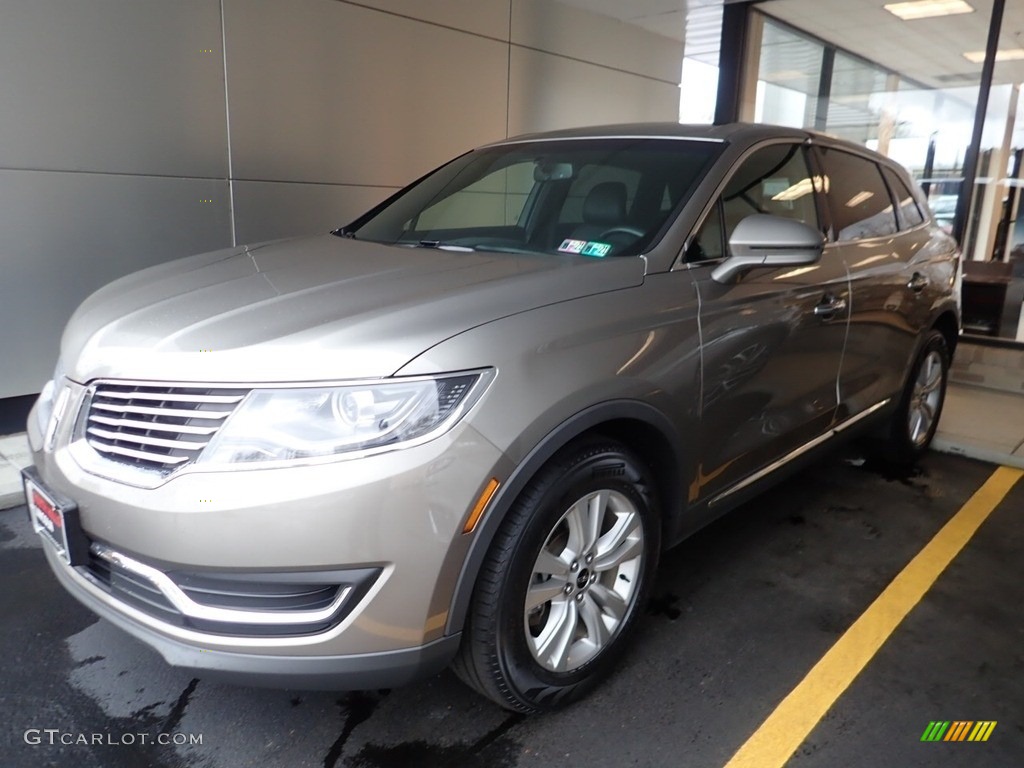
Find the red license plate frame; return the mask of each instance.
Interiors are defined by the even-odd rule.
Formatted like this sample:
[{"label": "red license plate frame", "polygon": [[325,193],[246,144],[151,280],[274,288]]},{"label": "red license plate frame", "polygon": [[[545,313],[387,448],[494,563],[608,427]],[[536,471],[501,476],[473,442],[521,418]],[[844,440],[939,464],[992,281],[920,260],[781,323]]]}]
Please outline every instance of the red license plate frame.
[{"label": "red license plate frame", "polygon": [[46,488],[34,470],[30,468],[22,471],[22,476],[28,512],[34,530],[57,554],[67,565],[83,565],[88,559],[88,544],[80,525],[77,505]]}]

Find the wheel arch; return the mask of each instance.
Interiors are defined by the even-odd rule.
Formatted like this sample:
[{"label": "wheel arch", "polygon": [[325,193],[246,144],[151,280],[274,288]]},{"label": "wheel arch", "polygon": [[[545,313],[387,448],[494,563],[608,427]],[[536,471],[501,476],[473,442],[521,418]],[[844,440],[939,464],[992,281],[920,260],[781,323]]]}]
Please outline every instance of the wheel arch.
[{"label": "wheel arch", "polygon": [[445,634],[460,632],[465,622],[477,576],[499,528],[510,508],[532,477],[559,451],[573,441],[586,435],[601,435],[621,443],[635,453],[651,470],[659,502],[664,542],[673,517],[682,508],[684,489],[681,479],[684,455],[683,447],[669,419],[654,407],[641,401],[621,400],[593,406],[570,417],[549,433],[531,450],[502,485],[479,524],[458,576],[447,619]]},{"label": "wheel arch", "polygon": [[960,326],[957,311],[948,305],[936,313],[931,321],[927,326],[923,326],[922,330],[914,344],[912,354],[909,358],[903,374],[900,388],[894,399],[897,403],[908,386],[914,365],[920,354],[926,342],[928,332],[935,330],[941,333],[946,343],[949,356],[951,362],[959,340]]},{"label": "wheel arch", "polygon": [[945,338],[950,357],[952,357],[955,352],[959,337],[960,325],[955,313],[951,310],[947,309],[938,316],[933,322],[931,327],[943,334]]}]

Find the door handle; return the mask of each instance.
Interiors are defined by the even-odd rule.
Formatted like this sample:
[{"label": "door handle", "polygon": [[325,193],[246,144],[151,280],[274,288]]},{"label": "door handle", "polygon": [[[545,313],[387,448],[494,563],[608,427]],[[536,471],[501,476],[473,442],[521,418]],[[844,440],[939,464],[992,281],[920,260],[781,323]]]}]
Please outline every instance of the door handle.
[{"label": "door handle", "polygon": [[824,297],[821,303],[815,306],[813,310],[814,315],[823,319],[830,319],[838,312],[845,310],[847,306],[846,300],[830,294]]},{"label": "door handle", "polygon": [[919,293],[925,289],[930,283],[929,279],[924,275],[918,272],[915,272],[907,284],[908,288],[916,293]]}]

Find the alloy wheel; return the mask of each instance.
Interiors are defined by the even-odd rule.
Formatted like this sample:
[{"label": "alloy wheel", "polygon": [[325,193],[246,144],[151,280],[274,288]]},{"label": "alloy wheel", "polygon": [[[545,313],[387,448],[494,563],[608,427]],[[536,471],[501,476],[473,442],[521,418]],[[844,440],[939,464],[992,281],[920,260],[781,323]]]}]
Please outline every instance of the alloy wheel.
[{"label": "alloy wheel", "polygon": [[643,524],[638,509],[625,495],[606,489],[589,493],[572,503],[548,535],[535,561],[524,607],[527,645],[535,660],[545,669],[555,672],[572,672],[598,656],[617,634],[637,597],[644,556]]},{"label": "alloy wheel", "polygon": [[907,412],[908,422],[908,435],[914,446],[920,446],[927,442],[936,418],[942,399],[942,387],[944,375],[942,356],[933,349],[922,360],[913,387]]}]

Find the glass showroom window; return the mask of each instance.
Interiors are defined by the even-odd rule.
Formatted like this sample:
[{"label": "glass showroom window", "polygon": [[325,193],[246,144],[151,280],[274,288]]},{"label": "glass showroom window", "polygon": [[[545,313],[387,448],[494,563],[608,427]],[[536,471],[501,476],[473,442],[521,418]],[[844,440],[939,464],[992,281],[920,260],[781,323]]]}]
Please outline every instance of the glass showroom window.
[{"label": "glass showroom window", "polygon": [[761,42],[753,121],[813,129],[815,122],[825,46],[770,20],[764,20]]},{"label": "glass showroom window", "polygon": [[865,61],[837,51],[834,57],[831,83],[828,94],[825,128],[831,134],[884,152],[891,141],[895,124],[895,115],[898,105],[891,95],[898,85],[899,77]]},{"label": "glass showroom window", "polygon": [[[880,4],[849,0],[766,0],[752,13],[740,119],[820,130],[870,147],[906,166],[923,185],[939,226],[960,233],[965,257],[965,325],[968,332],[1024,341],[1024,207],[1021,203],[1024,168],[1024,102],[1019,93],[1024,77],[1024,47],[1014,34],[1024,16],[1017,4],[1007,3],[991,90],[981,93],[984,54],[993,6],[991,0],[972,0],[966,14],[904,20],[885,11]],[[986,96],[988,105],[968,215],[958,226],[956,215],[962,194],[977,113]]]},{"label": "glass showroom window", "polygon": [[722,4],[692,3],[687,11],[681,76],[679,122],[694,124],[709,124],[713,122],[716,104],[722,29],[723,8]]},{"label": "glass showroom window", "polygon": [[[1019,83],[1024,79],[1024,64],[1020,61],[1001,61],[997,59],[982,138],[971,209],[966,228],[963,294],[964,332],[1024,342],[1024,217],[1021,202],[1024,150],[1024,100],[1021,96]],[[1011,50],[1008,46],[1020,47],[1004,30],[999,50]]]}]

